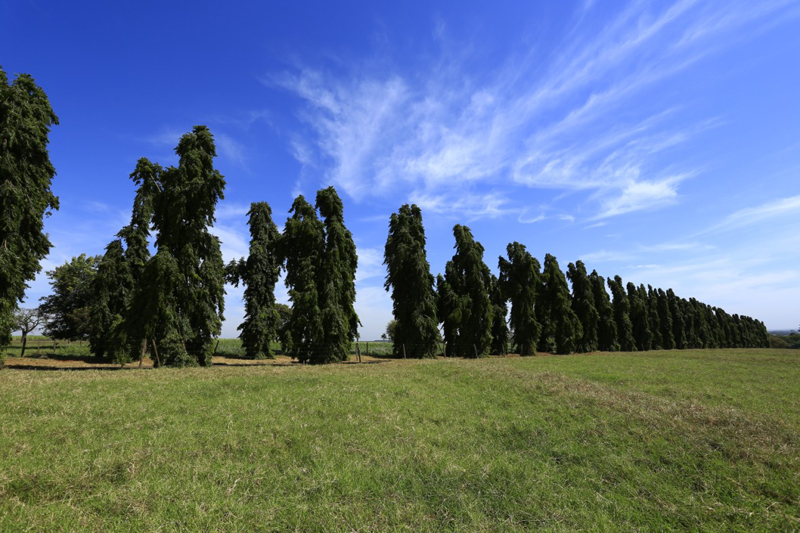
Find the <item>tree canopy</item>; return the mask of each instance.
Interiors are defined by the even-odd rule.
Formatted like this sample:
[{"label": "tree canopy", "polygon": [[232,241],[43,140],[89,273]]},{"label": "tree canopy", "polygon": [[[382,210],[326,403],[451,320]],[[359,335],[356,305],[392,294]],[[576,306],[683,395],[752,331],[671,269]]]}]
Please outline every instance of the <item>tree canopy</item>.
[{"label": "tree canopy", "polygon": [[56,172],[49,158],[48,145],[51,126],[58,124],[58,119],[51,107],[46,94],[28,74],[22,74],[9,84],[7,74],[0,68],[0,186],[0,348],[10,343],[14,312],[23,298],[27,285],[41,269],[40,261],[50,252],[51,244],[43,229],[43,219],[54,209],[58,209],[58,198],[52,193],[51,184]]}]

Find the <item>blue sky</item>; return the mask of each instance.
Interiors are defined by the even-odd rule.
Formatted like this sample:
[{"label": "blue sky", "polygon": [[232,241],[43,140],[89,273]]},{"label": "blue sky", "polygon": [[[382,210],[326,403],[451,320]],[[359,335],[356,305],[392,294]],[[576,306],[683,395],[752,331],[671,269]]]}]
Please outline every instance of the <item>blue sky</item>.
[{"label": "blue sky", "polygon": [[[677,294],[764,320],[770,329],[796,328],[800,320],[800,95],[800,3],[795,1],[557,2],[327,2],[206,2],[37,2],[0,1],[0,48],[3,68],[11,74],[29,72],[48,94],[61,123],[51,134],[51,157],[58,173],[53,185],[62,207],[45,224],[55,246],[44,265],[47,270],[80,253],[99,254],[128,219],[134,190],[128,177],[139,156],[172,165],[178,137],[197,123],[210,126],[218,145],[217,166],[228,182],[214,231],[222,240],[225,260],[247,254],[246,212],[251,201],[269,201],[281,227],[294,196],[334,184],[345,202],[345,217],[359,250],[357,309],[363,322],[362,338],[377,338],[391,316],[391,302],[383,287],[382,253],[389,215],[405,202],[415,202],[423,209],[432,271],[441,272],[453,252],[452,225],[467,224],[486,249],[485,261],[494,270],[509,241],[522,241],[535,256],[556,255],[563,269],[578,258],[601,274],[675,290]],[[228,288],[223,336],[233,336],[242,316],[241,289]],[[30,302],[49,292],[43,273],[28,290]],[[282,284],[277,298],[287,301]]]}]

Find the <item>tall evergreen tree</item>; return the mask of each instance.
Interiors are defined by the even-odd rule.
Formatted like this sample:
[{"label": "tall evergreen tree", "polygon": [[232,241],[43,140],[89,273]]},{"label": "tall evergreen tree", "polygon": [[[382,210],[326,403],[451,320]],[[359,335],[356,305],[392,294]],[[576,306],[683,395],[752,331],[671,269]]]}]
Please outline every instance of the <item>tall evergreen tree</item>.
[{"label": "tall evergreen tree", "polygon": [[643,300],[637,288],[632,282],[627,282],[627,288],[629,307],[629,314],[632,326],[634,339],[638,350],[643,352],[651,349],[651,332],[649,326],[648,308],[646,300]]},{"label": "tall evergreen tree", "polygon": [[673,337],[676,349],[687,349],[687,340],[684,317],[680,300],[675,294],[672,289],[668,289],[666,294],[669,309],[669,313],[672,319],[673,331]]},{"label": "tall evergreen tree", "polygon": [[494,355],[506,355],[508,351],[509,330],[507,321],[508,309],[508,301],[505,297],[500,287],[499,280],[494,274],[490,274],[491,280],[490,298],[492,305],[492,324],[491,329],[492,343],[490,347],[490,353]]},{"label": "tall evergreen tree", "polygon": [[633,335],[633,328],[629,313],[629,304],[628,299],[622,280],[619,276],[615,276],[614,279],[608,279],[607,282],[613,297],[613,304],[614,316],[617,326],[618,340],[621,351],[637,351],[636,342]]},{"label": "tall evergreen tree", "polygon": [[578,343],[583,335],[582,327],[579,319],[572,309],[570,293],[564,274],[561,270],[554,255],[546,254],[544,264],[542,277],[544,285],[544,300],[547,304],[546,314],[547,318],[546,327],[542,334],[551,340],[556,353],[567,354],[576,350]]},{"label": "tall evergreen tree", "polygon": [[598,348],[602,351],[619,351],[619,344],[617,338],[617,328],[612,305],[609,295],[605,287],[606,280],[597,274],[596,269],[588,276],[592,286],[592,290],[595,304],[599,316],[598,327]]},{"label": "tall evergreen tree", "polygon": [[351,232],[345,227],[342,201],[332,186],[317,192],[316,205],[324,221],[325,239],[322,267],[318,283],[324,335],[323,342],[325,352],[324,363],[347,360],[350,344],[358,335],[359,319],[354,309],[355,295],[355,275],[357,268],[357,253]]},{"label": "tall evergreen tree", "polygon": [[662,345],[663,349],[670,350],[675,348],[675,343],[672,317],[670,312],[669,301],[667,295],[660,287],[657,291],[658,303],[658,312]]},{"label": "tall evergreen tree", "polygon": [[572,284],[572,308],[581,323],[583,334],[577,344],[576,350],[582,352],[591,352],[598,349],[598,325],[600,317],[595,305],[593,289],[592,285],[583,262],[579,260],[574,264],[569,262],[567,276]]},{"label": "tall evergreen tree", "polygon": [[93,299],[90,310],[91,326],[89,339],[91,352],[99,357],[110,356],[120,363],[129,361],[128,337],[124,322],[124,318],[128,313],[134,287],[133,280],[121,240],[116,238],[106,247],[106,251],[99,263],[92,289]]},{"label": "tall evergreen tree", "polygon": [[142,169],[145,175],[158,179],[153,184],[143,177],[144,184],[155,187],[156,193],[143,200],[152,202],[152,225],[156,232],[156,255],[149,259],[143,271],[134,307],[139,310],[136,315],[141,317],[141,310],[146,308],[152,311],[135,329],[148,332],[158,345],[160,363],[171,366],[211,365],[212,338],[220,334],[224,300],[225,269],[218,238],[210,233],[209,228],[215,221],[216,203],[223,198],[224,177],[212,166],[216,151],[212,134],[205,126],[195,126],[192,132],[182,136],[175,151],[179,158],[179,166],[165,169],[155,167]]},{"label": "tall evergreen tree", "polygon": [[[658,295],[656,290],[649,284],[646,291],[648,310],[648,315],[649,323],[652,339],[651,345],[652,349],[658,350],[663,349],[663,344],[658,306]],[[640,293],[645,295],[643,284],[640,288]]]},{"label": "tall evergreen tree", "polygon": [[292,306],[292,314],[286,329],[285,339],[288,345],[284,347],[288,354],[302,362],[320,363],[325,361],[326,353],[322,345],[323,335],[322,313],[319,306],[318,269],[321,268],[325,245],[324,226],[317,216],[316,210],[300,195],[295,199],[290,210],[291,216],[287,219],[281,241],[282,256],[285,260],[286,275],[285,280]]},{"label": "tall evergreen tree", "polygon": [[244,285],[245,315],[243,323],[239,326],[240,336],[246,355],[253,359],[273,358],[271,342],[277,339],[277,331],[280,319],[275,303],[275,289],[279,276],[280,265],[277,248],[280,235],[277,226],[273,221],[271,208],[267,202],[253,202],[248,212],[250,233],[249,255],[247,259],[241,259],[237,262],[232,261],[228,268],[228,280],[237,286],[240,280]]},{"label": "tall evergreen tree", "polygon": [[491,331],[493,316],[493,307],[490,299],[491,273],[483,261],[484,248],[479,242],[475,241],[469,228],[457,224],[453,230],[456,242],[456,252],[446,266],[445,273],[439,292],[442,302],[440,306],[448,355],[468,357],[485,356],[489,350],[492,342]]},{"label": "tall evergreen tree", "polygon": [[415,358],[434,357],[439,339],[436,292],[425,249],[426,240],[421,211],[418,206],[405,204],[390,218],[389,232],[384,251],[384,263],[387,268],[385,287],[387,291],[391,290],[395,326],[393,339],[393,356],[398,357],[405,356]]},{"label": "tall evergreen tree", "polygon": [[499,257],[499,285],[504,298],[511,301],[510,320],[514,351],[522,356],[536,355],[536,348],[541,332],[541,326],[537,320],[535,310],[537,299],[536,289],[539,285],[540,269],[539,263],[526,249],[524,245],[514,242],[507,246],[508,259]]},{"label": "tall evergreen tree", "polygon": [[23,298],[27,285],[41,269],[40,261],[49,253],[51,244],[43,229],[43,219],[53,209],[58,209],[58,200],[51,190],[51,182],[56,173],[47,150],[50,127],[59,123],[44,92],[27,73],[20,75],[9,85],[6,73],[0,67],[0,179],[0,348],[10,343],[15,311]]}]

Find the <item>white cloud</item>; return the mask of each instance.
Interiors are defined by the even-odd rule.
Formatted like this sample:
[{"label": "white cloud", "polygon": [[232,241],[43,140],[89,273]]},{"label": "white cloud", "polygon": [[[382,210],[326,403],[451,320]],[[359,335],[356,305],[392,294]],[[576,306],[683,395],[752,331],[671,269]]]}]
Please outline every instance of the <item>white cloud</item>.
[{"label": "white cloud", "polygon": [[[648,2],[632,2],[599,31],[579,31],[593,2],[587,2],[576,16],[576,26],[554,56],[511,57],[482,84],[463,70],[460,57],[451,53],[425,63],[414,74],[403,74],[380,60],[381,69],[359,63],[341,77],[303,66],[297,73],[271,77],[266,84],[287,89],[306,101],[300,115],[311,130],[292,142],[292,152],[303,167],[314,165],[323,170],[324,180],[340,187],[355,200],[399,194],[422,201],[437,213],[456,213],[466,208],[474,218],[520,214],[524,208],[498,196],[494,202],[474,199],[477,189],[495,186],[583,190],[593,192],[588,198],[598,219],[665,205],[677,201],[680,181],[703,170],[694,163],[668,171],[658,167],[658,155],[721,123],[711,117],[677,130],[666,124],[677,109],[642,108],[619,113],[636,95],[674,76],[712,52],[740,40],[742,27],[754,31],[777,20],[786,2],[759,2],[757,8],[744,1],[716,5],[692,0],[680,0],[661,9]],[[446,51],[447,33],[442,22],[434,31]]]},{"label": "white cloud", "polygon": [[722,231],[726,231],[756,224],[777,218],[787,216],[796,217],[800,212],[800,195],[777,200],[754,207],[742,209],[731,214],[718,224],[701,233]]}]

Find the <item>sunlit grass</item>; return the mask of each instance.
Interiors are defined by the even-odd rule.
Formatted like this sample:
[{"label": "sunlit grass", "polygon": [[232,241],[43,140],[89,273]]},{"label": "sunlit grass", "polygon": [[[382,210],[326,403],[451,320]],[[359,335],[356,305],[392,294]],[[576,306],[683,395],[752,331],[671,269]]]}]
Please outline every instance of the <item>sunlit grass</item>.
[{"label": "sunlit grass", "polygon": [[416,530],[465,529],[798,529],[800,524],[800,353],[776,350],[722,350],[474,360],[380,361],[360,365],[221,367],[207,369],[44,372],[7,369],[0,374],[0,530],[35,529],[391,529],[405,527]]}]

